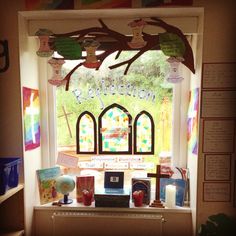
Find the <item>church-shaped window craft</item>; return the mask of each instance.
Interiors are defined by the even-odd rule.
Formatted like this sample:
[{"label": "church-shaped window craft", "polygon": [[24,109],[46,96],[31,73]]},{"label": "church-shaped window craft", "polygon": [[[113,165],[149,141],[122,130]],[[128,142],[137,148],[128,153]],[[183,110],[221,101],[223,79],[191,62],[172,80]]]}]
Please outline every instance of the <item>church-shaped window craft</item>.
[{"label": "church-shaped window craft", "polygon": [[134,154],[154,154],[154,122],[152,117],[148,112],[144,111],[143,111],[137,115],[134,122]]},{"label": "church-shaped window craft", "polygon": [[112,104],[102,111],[98,119],[99,135],[99,154],[110,154],[114,153],[125,154],[131,154],[132,150],[131,148],[132,144],[132,126],[130,125],[132,121],[132,117],[125,108],[117,104]]},{"label": "church-shaped window craft", "polygon": [[[98,140],[99,154],[132,154],[132,145],[133,147],[133,154],[154,154],[154,122],[152,117],[147,111],[143,111],[138,114],[135,119],[134,124],[134,133],[132,139],[132,118],[129,112],[125,108],[120,105],[114,103],[103,110],[100,114],[98,118]],[[77,154],[97,154],[97,129],[96,122],[95,118],[92,113],[86,111],[81,113],[77,121],[76,135],[77,143]],[[131,144],[133,139],[133,145]]]},{"label": "church-shaped window craft", "polygon": [[96,121],[94,117],[90,112],[86,111],[82,113],[81,113],[79,117],[78,117],[76,130],[77,140],[77,154],[87,154],[92,153],[96,154],[97,152],[97,142],[96,125]]}]

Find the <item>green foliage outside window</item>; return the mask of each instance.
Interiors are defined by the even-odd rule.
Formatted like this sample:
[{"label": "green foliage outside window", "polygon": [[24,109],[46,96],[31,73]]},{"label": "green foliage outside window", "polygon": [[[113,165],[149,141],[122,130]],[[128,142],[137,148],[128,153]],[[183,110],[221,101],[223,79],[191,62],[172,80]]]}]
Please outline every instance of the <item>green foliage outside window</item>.
[{"label": "green foliage outside window", "polygon": [[[69,91],[65,91],[64,87],[57,88],[56,96],[57,120],[57,137],[58,147],[71,145],[75,150],[76,142],[76,122],[79,115],[86,110],[92,113],[96,120],[101,112],[101,103],[106,107],[114,103],[116,103],[126,108],[129,112],[134,120],[137,114],[144,109],[152,115],[155,125],[155,155],[157,155],[162,151],[170,151],[172,120],[172,85],[165,83],[165,76],[168,71],[168,66],[166,62],[166,56],[160,51],[153,50],[147,52],[135,61],[131,66],[128,75],[123,75],[124,71],[123,67],[111,70],[107,67],[114,63],[114,54],[108,57],[98,71],[81,67],[73,74]],[[138,89],[153,92],[155,96],[155,102],[151,102],[151,98],[147,99],[143,99],[137,98],[137,93],[131,93],[130,96],[117,94],[112,95],[109,93],[106,95],[101,94],[100,99],[96,96],[92,98],[84,100],[80,104],[73,93],[73,90],[78,89],[83,93],[83,97],[88,97],[88,90],[91,89],[102,91],[102,81],[108,86],[114,85],[117,86],[130,84]],[[65,117],[58,117],[63,114],[62,105],[66,109],[67,113],[73,112],[68,117],[69,124],[72,132],[71,138]],[[119,62],[137,52],[131,51],[121,52],[120,57],[115,62]],[[67,67],[68,61],[64,68],[64,75],[72,69],[75,64],[69,68]],[[136,97],[132,96],[136,94]]]}]

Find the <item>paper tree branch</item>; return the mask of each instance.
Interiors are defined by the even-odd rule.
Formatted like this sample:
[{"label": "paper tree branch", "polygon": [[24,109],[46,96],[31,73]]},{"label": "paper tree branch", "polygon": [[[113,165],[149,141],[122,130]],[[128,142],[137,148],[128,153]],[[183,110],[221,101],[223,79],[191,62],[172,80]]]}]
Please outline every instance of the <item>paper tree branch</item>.
[{"label": "paper tree branch", "polygon": [[[132,42],[132,36],[127,36],[108,28],[106,24],[100,19],[99,20],[101,27],[93,27],[89,28],[68,33],[60,34],[54,34],[50,36],[54,38],[54,40],[61,37],[72,37],[79,43],[87,39],[93,39],[102,43],[101,38],[105,38],[112,42],[112,47],[108,48],[102,53],[96,56],[98,62],[96,67],[90,67],[98,70],[105,59],[111,54],[117,51],[116,59],[119,57],[122,51],[134,49],[138,51],[134,56],[124,61],[110,66],[109,68],[112,69],[117,68],[121,66],[126,65],[125,69],[124,74],[127,74],[130,67],[134,61],[147,51],[153,49],[160,50],[160,37],[158,34],[152,35],[142,32],[140,34],[142,37],[141,42]],[[185,51],[183,55],[184,59],[182,63],[187,67],[195,74],[194,64],[193,53],[190,45],[183,33],[178,28],[168,24],[161,20],[157,18],[153,17],[148,21],[144,21],[140,19],[132,22],[129,25],[134,28],[141,25],[142,29],[144,25],[148,24],[149,25],[160,27],[166,30],[167,33],[171,33],[177,35],[183,42],[185,47]],[[81,62],[72,69],[65,77],[62,81],[60,85],[66,84],[66,90],[69,90],[69,85],[71,77],[75,70],[79,68],[80,66],[85,65],[84,62]],[[52,42],[52,47],[56,50],[55,46]],[[79,59],[87,59],[81,56]]]}]

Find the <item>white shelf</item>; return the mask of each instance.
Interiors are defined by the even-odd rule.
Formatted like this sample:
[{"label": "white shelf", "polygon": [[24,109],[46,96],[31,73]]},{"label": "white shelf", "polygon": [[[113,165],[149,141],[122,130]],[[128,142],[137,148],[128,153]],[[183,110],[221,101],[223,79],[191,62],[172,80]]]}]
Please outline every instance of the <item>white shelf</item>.
[{"label": "white shelf", "polygon": [[34,207],[35,210],[46,210],[69,211],[83,211],[100,212],[104,211],[119,212],[130,212],[151,213],[187,213],[191,214],[191,210],[190,207],[180,207],[176,206],[175,208],[158,208],[146,206],[140,207],[135,207],[131,201],[130,203],[130,207],[128,208],[121,208],[99,207],[95,207],[94,201],[91,206],[85,206],[81,203],[77,203],[75,198],[74,200],[73,198],[73,203],[71,204],[59,206],[52,206],[52,203],[45,204],[43,205],[39,205]]},{"label": "white shelf", "polygon": [[12,196],[16,193],[23,189],[24,185],[23,187],[23,184],[18,184],[18,186],[14,188],[7,190],[7,192],[3,195],[0,196],[0,204]]}]

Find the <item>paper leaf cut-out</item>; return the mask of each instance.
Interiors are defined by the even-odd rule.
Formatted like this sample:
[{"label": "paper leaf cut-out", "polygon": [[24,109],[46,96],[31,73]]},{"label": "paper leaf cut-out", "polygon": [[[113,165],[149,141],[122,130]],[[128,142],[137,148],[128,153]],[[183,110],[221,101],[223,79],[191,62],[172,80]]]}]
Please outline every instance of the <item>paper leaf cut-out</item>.
[{"label": "paper leaf cut-out", "polygon": [[82,53],[81,47],[79,43],[74,39],[69,37],[59,37],[55,39],[55,49],[58,53],[59,54],[65,58],[63,59],[69,59],[73,60],[78,59],[81,57]]},{"label": "paper leaf cut-out", "polygon": [[164,33],[160,33],[159,35],[160,47],[163,52],[166,56],[175,57],[181,57],[184,55],[185,51],[185,45],[182,39],[177,35],[173,33],[170,33],[166,32]]}]

